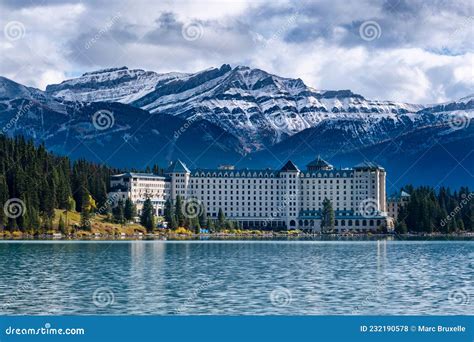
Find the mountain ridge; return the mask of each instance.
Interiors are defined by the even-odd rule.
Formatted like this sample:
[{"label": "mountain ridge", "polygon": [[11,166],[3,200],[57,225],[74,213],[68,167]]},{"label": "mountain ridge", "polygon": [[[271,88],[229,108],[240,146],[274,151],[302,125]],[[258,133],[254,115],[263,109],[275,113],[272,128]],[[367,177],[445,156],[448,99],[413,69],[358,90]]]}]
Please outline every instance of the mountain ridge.
[{"label": "mountain ridge", "polygon": [[[221,163],[235,164],[239,167],[278,167],[290,158],[299,161],[313,159],[316,154],[347,166],[370,158],[386,165],[392,177],[415,183],[423,179],[422,174],[423,166],[432,167],[432,161],[425,160],[415,173],[406,175],[406,163],[395,163],[398,159],[406,157],[414,163],[425,155],[444,161],[432,171],[434,177],[442,178],[452,164],[449,154],[469,164],[474,155],[469,150],[474,144],[471,121],[474,116],[474,98],[472,94],[455,101],[431,105],[415,105],[389,101],[368,100],[349,90],[317,90],[306,85],[302,80],[276,76],[259,69],[225,64],[218,68],[209,68],[196,73],[159,73],[126,67],[110,68],[85,73],[80,77],[47,87],[45,91],[25,86],[0,76],[0,123],[7,134],[28,136],[59,153],[65,153],[74,148],[74,144],[61,144],[61,139],[69,137],[80,147],[72,151],[74,157],[85,157],[98,161],[112,155],[110,161],[113,166],[141,168],[149,159],[162,164],[178,157],[193,167],[215,167]],[[102,131],[92,127],[93,111],[109,111],[116,123],[113,128]],[[463,178],[474,184],[472,175],[460,169],[447,181],[456,183]],[[457,150],[465,151],[465,158],[460,156]]]},{"label": "mountain ridge", "polygon": [[[294,134],[318,124],[321,121],[342,116],[361,114],[369,116],[390,116],[417,112],[423,106],[389,101],[367,100],[362,96],[349,90],[317,90],[308,86],[300,79],[286,78],[274,75],[260,69],[255,69],[245,66],[232,67],[227,63],[218,68],[211,68],[191,74],[180,74],[176,73],[158,74],[148,78],[138,77],[131,78],[134,83],[149,82],[145,85],[132,85],[124,75],[143,75],[144,71],[140,69],[134,70],[119,68],[101,72],[101,81],[89,76],[65,81],[58,85],[49,85],[45,91],[53,97],[69,100],[122,102],[155,113],[163,113],[191,119],[197,116],[218,125],[228,132],[240,137],[248,152],[257,151],[279,142]],[[129,95],[118,98],[115,89],[120,79]],[[88,86],[82,89],[77,84],[96,85],[97,96],[94,97]],[[109,79],[111,83],[108,97],[102,85]]]}]

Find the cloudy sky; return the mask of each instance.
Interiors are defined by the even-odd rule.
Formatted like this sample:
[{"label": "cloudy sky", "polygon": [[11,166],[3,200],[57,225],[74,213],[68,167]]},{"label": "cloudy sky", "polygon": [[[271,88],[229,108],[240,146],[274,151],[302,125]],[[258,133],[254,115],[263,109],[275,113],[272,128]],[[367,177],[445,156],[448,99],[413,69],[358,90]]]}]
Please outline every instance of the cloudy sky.
[{"label": "cloudy sky", "polygon": [[406,0],[380,1],[344,1],[340,0],[318,1],[243,1],[181,1],[107,0],[84,1],[62,0],[0,0],[0,26],[4,29],[0,39],[0,74],[23,84],[44,89],[47,84],[55,83],[97,69],[118,66],[125,66],[163,72],[176,71],[191,72],[228,63],[232,65],[249,65],[284,77],[301,78],[307,84],[318,89],[350,89],[368,98],[394,100],[416,103],[432,103],[452,100],[474,93],[474,6],[471,0],[410,1]]}]

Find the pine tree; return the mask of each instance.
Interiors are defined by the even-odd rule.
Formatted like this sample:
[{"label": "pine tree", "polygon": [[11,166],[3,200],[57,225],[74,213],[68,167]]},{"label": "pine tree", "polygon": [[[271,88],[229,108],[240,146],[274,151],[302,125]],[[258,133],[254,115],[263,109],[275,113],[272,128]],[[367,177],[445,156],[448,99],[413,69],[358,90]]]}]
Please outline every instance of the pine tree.
[{"label": "pine tree", "polygon": [[192,219],[193,223],[193,226],[195,234],[200,234],[201,228],[200,221],[198,217]]},{"label": "pine tree", "polygon": [[126,221],[132,221],[135,217],[137,215],[136,212],[136,207],[133,203],[130,198],[127,198],[125,202],[124,213],[124,217]]},{"label": "pine tree", "polygon": [[125,212],[123,201],[121,200],[119,200],[117,204],[112,210],[113,218],[114,222],[122,224],[124,223],[125,219],[124,210]]},{"label": "pine tree", "polygon": [[222,230],[225,226],[226,218],[224,213],[222,209],[223,208],[219,208],[218,215],[218,219],[216,225],[216,229],[218,230]]},{"label": "pine tree", "polygon": [[333,229],[334,229],[335,222],[334,211],[332,205],[332,204],[329,199],[325,198],[322,203],[321,220],[321,232],[324,233]]},{"label": "pine tree", "polygon": [[404,221],[400,221],[402,222],[397,222],[395,226],[395,232],[399,234],[406,234],[407,232],[407,227]]},{"label": "pine tree", "polygon": [[81,209],[81,227],[86,230],[91,230],[91,219],[93,210],[96,209],[96,205],[95,201],[91,195],[87,192],[83,197],[83,203]]},{"label": "pine tree", "polygon": [[5,177],[4,175],[0,175],[0,229],[4,229],[6,226],[8,221],[7,218],[4,208],[4,206],[9,197],[9,193],[8,188]]},{"label": "pine tree", "polygon": [[153,215],[154,209],[152,203],[150,199],[146,199],[143,205],[142,211],[140,219],[140,223],[146,228],[148,232],[152,232],[155,227],[154,221],[154,213]]},{"label": "pine tree", "polygon": [[204,205],[204,203],[201,207],[202,209],[199,216],[199,223],[201,227],[206,227],[207,223],[207,214],[206,209]]},{"label": "pine tree", "polygon": [[235,229],[235,226],[234,221],[226,220],[224,224],[224,225],[227,230],[231,230]]},{"label": "pine tree", "polygon": [[177,223],[179,227],[181,227],[185,225],[185,217],[183,211],[183,205],[182,201],[181,196],[178,195],[176,199],[175,208],[175,214]]},{"label": "pine tree", "polygon": [[160,167],[156,164],[154,164],[152,168],[152,173],[156,175],[161,175],[159,176],[163,175],[163,170],[159,168]]},{"label": "pine tree", "polygon": [[165,203],[164,208],[164,218],[167,223],[170,224],[173,219],[174,215],[174,212],[172,202],[170,198],[168,198]]},{"label": "pine tree", "polygon": [[69,195],[66,201],[65,211],[66,217],[66,227],[69,227],[68,214],[68,212],[72,211],[76,211],[76,202],[75,202],[73,197]]},{"label": "pine tree", "polygon": [[214,226],[213,221],[209,218],[208,217],[206,224],[206,226],[208,230],[210,233],[214,233]]},{"label": "pine tree", "polygon": [[176,217],[173,215],[171,219],[172,220],[168,222],[168,227],[169,229],[174,230],[178,228],[178,224],[176,220]]}]

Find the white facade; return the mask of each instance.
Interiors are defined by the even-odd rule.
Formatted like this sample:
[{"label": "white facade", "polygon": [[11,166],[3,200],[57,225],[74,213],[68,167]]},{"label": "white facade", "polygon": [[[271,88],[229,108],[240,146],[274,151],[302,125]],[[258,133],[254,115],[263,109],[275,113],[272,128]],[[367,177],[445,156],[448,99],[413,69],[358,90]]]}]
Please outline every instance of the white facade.
[{"label": "white facade", "polygon": [[109,194],[109,198],[113,198],[116,205],[120,199],[123,203],[129,197],[136,206],[138,214],[140,214],[144,201],[149,197],[155,209],[155,215],[163,215],[164,204],[170,193],[171,184],[168,178],[144,173],[123,173],[125,174],[115,175],[111,177],[111,191]]},{"label": "white facade", "polygon": [[205,207],[209,217],[217,218],[219,208],[223,210],[227,218],[239,222],[243,228],[274,229],[298,229],[310,231],[320,231],[322,202],[326,198],[331,201],[335,214],[335,226],[338,231],[351,230],[373,230],[386,225],[387,211],[385,188],[385,170],[380,166],[370,163],[364,163],[349,169],[337,169],[319,158],[309,164],[304,172],[300,170],[290,161],[281,170],[252,170],[246,169],[236,170],[229,167],[211,170],[205,169],[190,170],[180,161],[173,163],[166,173],[166,178],[148,174],[137,174],[131,173],[113,176],[111,183],[112,190],[123,200],[129,196],[136,205],[139,212],[144,201],[148,196],[152,201],[157,215],[162,215],[166,199],[170,198],[174,201],[177,196],[200,203]]}]

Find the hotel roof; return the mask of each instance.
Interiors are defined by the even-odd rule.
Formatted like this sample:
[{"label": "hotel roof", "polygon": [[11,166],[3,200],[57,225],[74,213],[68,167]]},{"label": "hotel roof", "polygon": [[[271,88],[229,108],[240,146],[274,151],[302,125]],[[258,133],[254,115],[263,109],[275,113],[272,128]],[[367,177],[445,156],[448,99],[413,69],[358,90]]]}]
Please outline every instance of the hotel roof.
[{"label": "hotel roof", "polygon": [[300,171],[296,165],[290,160],[280,169],[281,172],[296,171]]},{"label": "hotel roof", "polygon": [[[361,163],[352,168],[337,169],[333,169],[331,164],[318,157],[317,159],[312,161],[307,165],[313,167],[317,170],[310,170],[300,171],[296,165],[292,161],[288,161],[281,169],[277,170],[268,168],[264,169],[251,169],[247,168],[237,169],[212,169],[200,168],[189,170],[185,164],[179,160],[172,163],[164,174],[177,173],[191,173],[196,176],[238,177],[273,177],[277,176],[282,172],[300,172],[300,177],[325,177],[333,175],[337,177],[344,175],[350,176],[355,169],[372,169],[376,168],[384,170],[377,164],[370,162]],[[168,179],[168,176],[161,176],[150,173],[143,173],[130,172],[121,174],[111,176],[113,177],[137,177],[161,179]]]},{"label": "hotel roof", "polygon": [[125,173],[113,175],[110,177],[117,178],[127,177],[146,178],[152,178],[165,179],[165,177],[163,176],[156,175],[152,173],[141,173],[131,172],[127,172]]},{"label": "hotel roof", "polygon": [[376,163],[368,161],[363,161],[365,162],[360,163],[355,166],[354,165],[354,169],[381,169],[383,170],[384,168]]},{"label": "hotel roof", "polygon": [[307,168],[318,169],[333,168],[333,166],[319,156],[314,160],[307,164]]},{"label": "hotel roof", "polygon": [[166,173],[190,173],[190,171],[184,163],[179,160],[173,161],[166,171]]}]

